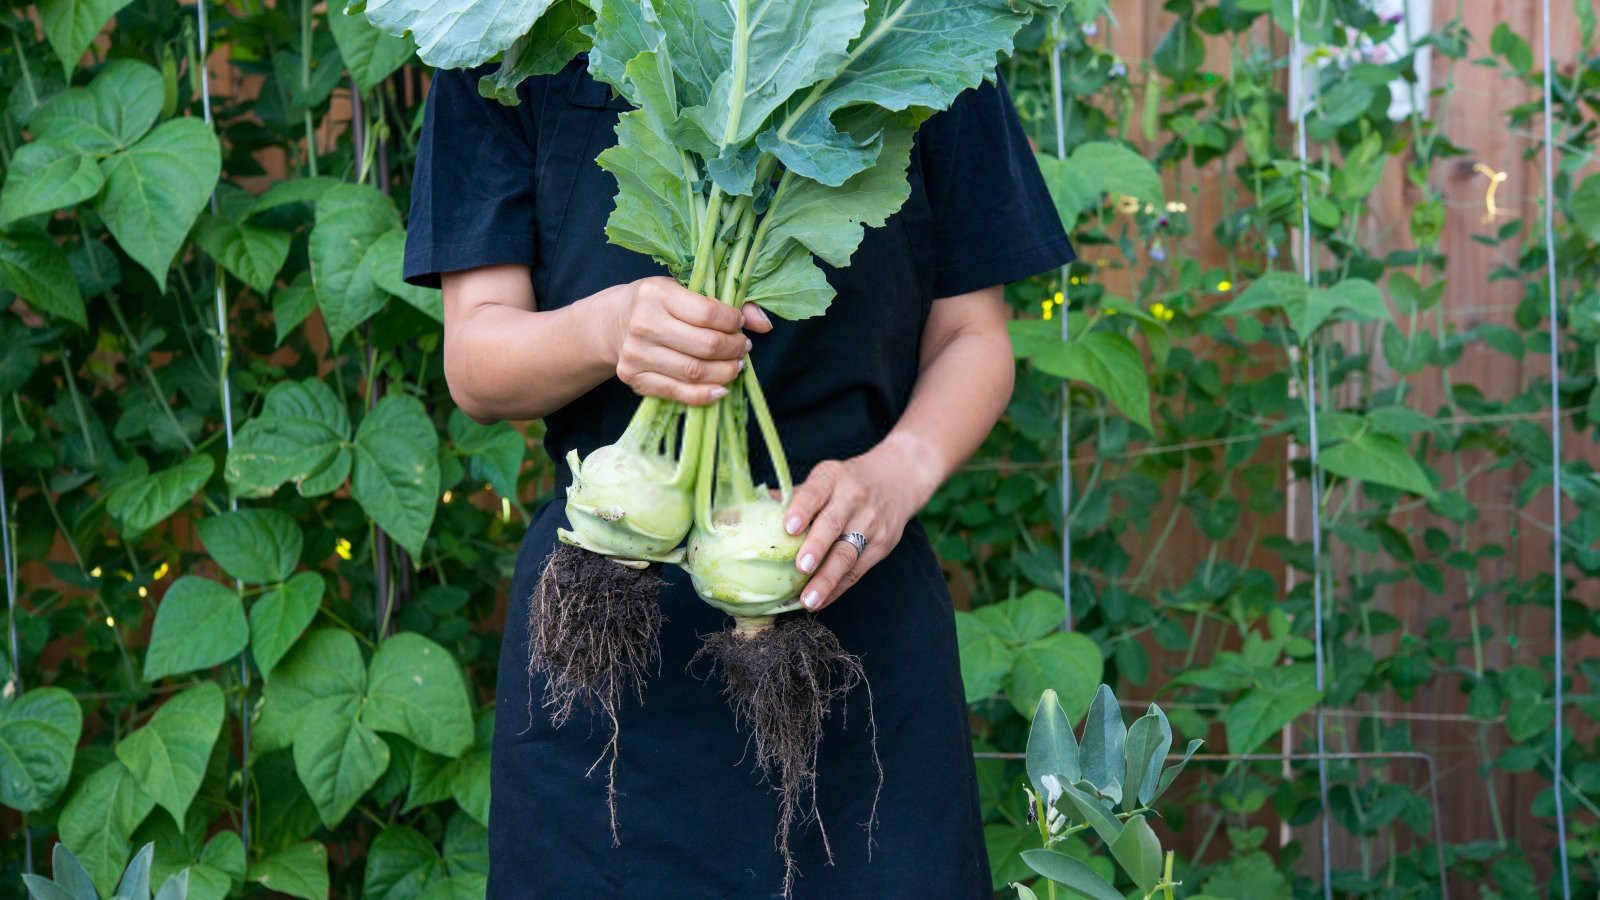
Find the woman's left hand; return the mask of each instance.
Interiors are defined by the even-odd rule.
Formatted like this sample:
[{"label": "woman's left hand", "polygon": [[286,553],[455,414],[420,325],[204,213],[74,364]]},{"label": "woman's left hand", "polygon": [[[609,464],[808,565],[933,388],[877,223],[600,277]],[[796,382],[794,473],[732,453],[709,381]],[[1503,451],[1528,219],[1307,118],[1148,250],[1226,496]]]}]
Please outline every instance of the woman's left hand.
[{"label": "woman's left hand", "polygon": [[[791,535],[810,530],[795,560],[801,572],[815,573],[800,594],[803,605],[812,612],[826,607],[897,546],[910,519],[928,500],[938,480],[922,474],[927,464],[913,448],[902,447],[891,438],[864,454],[845,460],[829,460],[815,465],[806,481],[796,489],[785,519],[785,528]],[[859,553],[853,544],[840,538],[848,532],[858,532],[867,538],[865,550]]]}]

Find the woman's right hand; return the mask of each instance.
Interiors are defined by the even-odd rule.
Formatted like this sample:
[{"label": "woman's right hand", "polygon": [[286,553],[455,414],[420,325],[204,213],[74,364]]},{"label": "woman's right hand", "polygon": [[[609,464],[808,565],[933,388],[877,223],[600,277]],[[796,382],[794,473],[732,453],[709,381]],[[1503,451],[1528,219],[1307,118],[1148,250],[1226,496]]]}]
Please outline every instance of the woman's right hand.
[{"label": "woman's right hand", "polygon": [[663,397],[688,405],[707,405],[728,393],[725,385],[738,376],[751,344],[743,329],[764,333],[772,329],[771,321],[755,304],[747,303],[742,310],[690,291],[666,276],[653,276],[630,283],[622,292],[616,332],[616,376],[639,394]]}]

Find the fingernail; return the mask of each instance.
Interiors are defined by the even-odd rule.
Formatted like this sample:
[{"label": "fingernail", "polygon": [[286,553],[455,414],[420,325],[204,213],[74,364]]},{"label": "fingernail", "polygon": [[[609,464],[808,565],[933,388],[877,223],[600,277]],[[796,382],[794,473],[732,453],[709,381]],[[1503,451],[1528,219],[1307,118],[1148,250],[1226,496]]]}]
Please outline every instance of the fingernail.
[{"label": "fingernail", "polygon": [[741,357],[738,361],[737,371],[742,372],[745,366],[745,359]]},{"label": "fingernail", "polygon": [[756,308],[756,314],[764,324],[770,327],[771,325],[771,321],[768,315],[758,305]]},{"label": "fingernail", "polygon": [[809,573],[815,566],[815,559],[814,555],[808,553],[799,559],[799,567],[801,571]]},{"label": "fingernail", "polygon": [[806,593],[803,597],[801,603],[808,609],[815,610],[820,600],[817,592],[813,590]]},{"label": "fingernail", "polygon": [[753,347],[753,341],[748,337],[746,337],[746,344],[745,349],[748,353]]},{"label": "fingernail", "polygon": [[720,386],[712,388],[711,395],[715,398],[720,398],[726,395],[728,392],[727,388]]},{"label": "fingernail", "polygon": [[792,516],[785,522],[785,530],[791,535],[799,534],[801,527],[801,519],[797,516]]}]

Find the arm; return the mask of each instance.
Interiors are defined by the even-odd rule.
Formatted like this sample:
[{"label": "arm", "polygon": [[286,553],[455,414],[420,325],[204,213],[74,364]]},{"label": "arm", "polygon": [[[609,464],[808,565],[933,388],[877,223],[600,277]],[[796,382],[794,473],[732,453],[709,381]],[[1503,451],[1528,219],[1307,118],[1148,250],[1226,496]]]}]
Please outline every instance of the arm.
[{"label": "arm", "polygon": [[693,405],[708,404],[727,392],[723,385],[735,378],[749,344],[740,327],[768,331],[771,323],[751,304],[743,312],[686,290],[667,277],[652,277],[608,288],[563,307],[538,311],[527,265],[494,265],[445,273],[441,276],[444,311],[444,372],[453,399],[468,417],[480,422],[539,418],[558,409],[615,375],[640,394],[660,396]]},{"label": "arm", "polygon": [[[795,564],[803,571],[816,572],[802,593],[802,601],[813,611],[827,605],[897,546],[907,523],[951,474],[975,451],[1009,403],[1014,379],[1014,362],[1007,330],[1003,288],[996,286],[936,301],[925,325],[920,348],[920,369],[907,410],[884,440],[866,453],[848,460],[822,462],[796,491],[785,526],[792,535],[811,528]],[[853,547],[837,539],[846,531],[860,531],[870,540],[859,560]]]}]

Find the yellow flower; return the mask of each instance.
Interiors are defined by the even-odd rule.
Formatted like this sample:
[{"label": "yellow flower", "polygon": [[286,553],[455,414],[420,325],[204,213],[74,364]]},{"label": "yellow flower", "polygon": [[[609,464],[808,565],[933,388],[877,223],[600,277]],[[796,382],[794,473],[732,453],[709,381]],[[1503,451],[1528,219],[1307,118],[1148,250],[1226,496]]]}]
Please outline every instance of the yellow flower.
[{"label": "yellow flower", "polygon": [[1231,281],[1225,280],[1219,282],[1216,289],[1219,292],[1226,292],[1231,290],[1233,286],[1232,286]]},{"label": "yellow flower", "polygon": [[1069,280],[1069,284],[1073,285],[1077,285],[1082,284],[1082,279],[1077,276],[1072,276]]},{"label": "yellow flower", "polygon": [[1166,211],[1169,213],[1186,213],[1188,208],[1186,203],[1178,202],[1173,201],[1166,204]]},{"label": "yellow flower", "polygon": [[453,496],[453,492],[450,490],[445,490],[442,496],[442,501],[445,505],[451,503]]},{"label": "yellow flower", "polygon": [[1114,316],[1118,314],[1118,310],[1115,307],[1106,309],[1105,314],[1107,316]]},{"label": "yellow flower", "polygon": [[1052,319],[1053,315],[1051,302],[1047,299],[1042,305],[1042,318],[1047,321]]},{"label": "yellow flower", "polygon": [[341,537],[336,541],[335,550],[336,554],[341,558],[345,560],[352,560],[352,546],[349,540]]},{"label": "yellow flower", "polygon": [[109,627],[115,627],[115,621],[113,617],[108,615],[105,619],[105,624]]},{"label": "yellow flower", "polygon": [[142,598],[148,597],[148,589],[141,585],[138,589],[138,595]]},{"label": "yellow flower", "polygon": [[1065,300],[1063,291],[1058,291],[1054,293],[1053,302],[1056,305],[1063,305]]},{"label": "yellow flower", "polygon": [[1175,316],[1175,311],[1168,307],[1163,303],[1157,302],[1151,306],[1150,311],[1151,315],[1159,321],[1164,322],[1171,321]]},{"label": "yellow flower", "polygon": [[1142,208],[1138,198],[1125,194],[1120,196],[1118,203],[1118,209],[1121,213],[1130,215],[1135,214]]},{"label": "yellow flower", "polygon": [[100,566],[96,566],[90,570],[89,574],[93,577],[98,578],[102,576],[103,571]]},{"label": "yellow flower", "polygon": [[152,581],[160,581],[169,571],[169,563],[163,562],[154,573],[152,577]]}]

